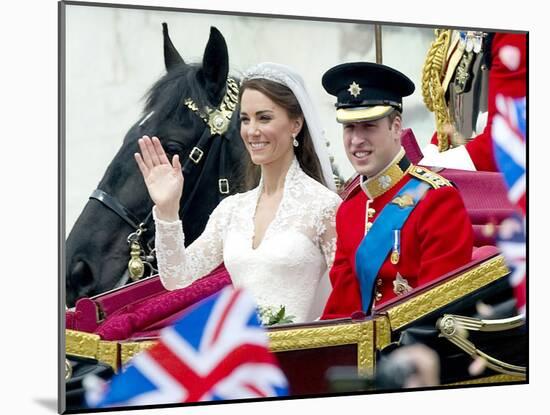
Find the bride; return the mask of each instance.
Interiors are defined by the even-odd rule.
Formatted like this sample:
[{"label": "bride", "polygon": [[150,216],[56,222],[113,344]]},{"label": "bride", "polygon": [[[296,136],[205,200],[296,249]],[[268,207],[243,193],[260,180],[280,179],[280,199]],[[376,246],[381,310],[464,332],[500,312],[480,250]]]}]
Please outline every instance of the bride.
[{"label": "bride", "polygon": [[184,236],[178,212],[184,181],[178,154],[169,161],[158,138],[144,136],[139,141],[140,152],[134,155],[154,204],[153,212],[156,228],[155,242],[160,277],[165,288],[172,290],[187,286],[224,262],[234,286],[248,289],[254,296],[260,308],[285,308],[286,314],[294,316],[295,323],[311,320],[311,310],[321,277],[332,264],[336,245],[335,214],[341,200],[336,193],[329,158],[324,144],[319,120],[301,77],[287,66],[271,63],[262,63],[246,71],[240,90],[240,132],[253,164],[261,168],[261,181],[255,189],[225,198],[212,213],[202,235],[189,246],[184,247]]}]

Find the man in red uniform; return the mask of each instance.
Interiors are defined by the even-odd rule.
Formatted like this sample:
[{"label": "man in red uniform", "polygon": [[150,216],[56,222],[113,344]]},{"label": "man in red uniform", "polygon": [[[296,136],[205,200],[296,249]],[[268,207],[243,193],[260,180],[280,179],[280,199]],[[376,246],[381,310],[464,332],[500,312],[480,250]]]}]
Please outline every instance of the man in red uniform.
[{"label": "man in red uniform", "polygon": [[405,75],[384,65],[360,62],[339,65],[327,71],[323,77],[323,85],[327,92],[337,97],[337,121],[343,124],[344,144],[348,158],[361,177],[361,185],[347,197],[338,210],[336,219],[337,235],[337,246],[334,264],[330,272],[332,289],[323,314],[322,319],[346,317],[357,311],[370,312],[373,306],[378,307],[394,297],[401,295],[469,262],[472,254],[473,242],[472,226],[459,193],[446,179],[426,169],[412,165],[406,157],[400,142],[402,97],[412,94],[415,85]]},{"label": "man in red uniform", "polygon": [[[419,164],[426,165],[484,171],[498,171],[494,158],[491,134],[494,116],[497,114],[495,97],[499,94],[514,98],[526,97],[527,35],[523,34],[503,33],[459,32],[453,31],[447,55],[445,70],[441,71],[441,84],[446,92],[446,100],[449,106],[452,126],[450,130],[454,130],[467,141],[465,145],[459,145],[446,151],[438,152],[438,134],[434,134],[429,145],[423,149],[424,158]],[[481,126],[479,135],[475,135],[476,125],[471,125],[478,117],[477,111],[486,111],[486,124]],[[471,43],[480,45],[471,50]],[[468,65],[463,62],[473,62]],[[444,47],[444,42],[439,44]]]}]

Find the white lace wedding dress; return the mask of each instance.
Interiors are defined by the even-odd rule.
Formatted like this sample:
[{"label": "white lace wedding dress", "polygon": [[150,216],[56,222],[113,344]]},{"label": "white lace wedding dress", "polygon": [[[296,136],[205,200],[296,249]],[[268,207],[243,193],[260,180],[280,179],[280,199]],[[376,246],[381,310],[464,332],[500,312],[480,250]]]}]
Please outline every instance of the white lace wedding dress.
[{"label": "white lace wedding dress", "polygon": [[153,208],[156,227],[156,245],[159,271],[163,285],[170,290],[185,287],[197,279],[207,274],[224,261],[235,287],[242,287],[251,291],[259,306],[285,307],[286,314],[295,316],[294,323],[304,322],[311,318],[310,312],[319,283],[325,271],[331,267],[334,257],[336,241],[335,214],[341,200],[339,196],[305,174],[300,167],[298,161],[294,159],[286,175],[283,196],[273,221],[269,225],[259,246],[253,250],[254,219],[257,203],[263,183],[251,191],[230,196],[223,200],[213,212],[202,235],[185,249],[181,221],[168,222],[158,219]]}]

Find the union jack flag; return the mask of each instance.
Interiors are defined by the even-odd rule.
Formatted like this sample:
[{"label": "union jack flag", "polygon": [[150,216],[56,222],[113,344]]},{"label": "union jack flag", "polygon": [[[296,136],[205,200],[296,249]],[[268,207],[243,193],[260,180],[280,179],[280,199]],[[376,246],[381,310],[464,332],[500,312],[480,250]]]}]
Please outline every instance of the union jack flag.
[{"label": "union jack flag", "polygon": [[503,176],[508,189],[509,200],[516,205],[526,214],[526,97],[516,99],[497,95],[496,100],[496,104],[498,112],[494,117],[492,129],[492,134],[495,160],[498,167]]},{"label": "union jack flag", "polygon": [[107,387],[96,397],[92,392],[87,395],[88,404],[92,407],[108,407],[238,399],[274,396],[284,396],[288,394],[288,384],[274,357],[268,349],[268,338],[258,318],[256,304],[247,292],[227,287],[220,292],[204,300],[172,326],[163,329],[158,343],[150,349],[135,356],[121,374],[115,376]]},{"label": "union jack flag", "polygon": [[525,233],[523,224],[526,212],[526,98],[512,98],[497,94],[496,103],[498,112],[493,119],[492,134],[495,160],[508,189],[509,200],[517,206],[523,214],[523,220],[518,217],[511,218],[501,224],[498,240],[498,244],[512,271],[510,281],[514,289],[517,308],[521,314],[525,314],[526,296],[526,256]]},{"label": "union jack flag", "polygon": [[497,244],[503,255],[511,272],[510,277],[510,282],[514,289],[518,311],[522,314],[525,314],[526,294],[526,248],[525,241],[524,220],[518,214],[506,219],[500,224],[500,228],[497,237]]}]

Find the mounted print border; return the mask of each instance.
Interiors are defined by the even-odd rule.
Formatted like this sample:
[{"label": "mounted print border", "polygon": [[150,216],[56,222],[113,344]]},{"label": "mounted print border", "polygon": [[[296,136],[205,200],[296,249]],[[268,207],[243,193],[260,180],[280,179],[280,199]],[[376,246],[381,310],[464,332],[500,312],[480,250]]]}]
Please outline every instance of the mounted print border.
[{"label": "mounted print border", "polygon": [[[340,63],[358,61],[382,62],[403,72],[417,85],[415,93],[404,100],[403,124],[409,129],[402,139],[408,153],[419,158],[438,128],[437,118],[428,110],[422,85],[426,85],[426,59],[441,31],[482,33],[484,41],[495,29],[419,26],[409,24],[152,7],[67,1],[59,3],[60,243],[60,291],[59,412],[71,413],[110,410],[322,397],[475,386],[528,383],[528,333],[524,318],[504,309],[515,299],[509,281],[515,270],[491,237],[515,207],[507,199],[506,188],[499,173],[463,174],[459,168],[439,171],[461,190],[473,224],[478,248],[469,264],[373,310],[373,314],[344,319],[317,322],[331,285],[316,286],[318,300],[308,323],[274,325],[266,330],[268,345],[289,385],[287,396],[226,399],[188,402],[135,399],[135,404],[97,409],[89,407],[84,399],[85,390],[101,390],[140,353],[157,345],[162,328],[169,326],[200,302],[229,284],[227,272],[217,269],[186,291],[168,293],[145,259],[144,277],[125,272],[131,259],[151,257],[146,237],[140,246],[132,245],[141,234],[140,227],[150,210],[151,201],[144,201],[139,208],[126,206],[125,199],[134,200],[145,187],[129,178],[137,169],[116,162],[136,151],[124,149],[138,138],[134,130],[148,121],[146,92],[164,75],[175,50],[187,63],[201,63],[215,27],[226,43],[229,59],[229,76],[238,80],[249,66],[267,61],[290,65],[301,74],[319,110],[330,155],[341,180],[343,198],[358,183],[341,141],[342,131],[334,116],[334,99],[321,86],[321,76],[329,68]],[[390,377],[412,367],[389,361],[389,354],[415,336],[437,352],[441,364],[438,384],[410,388],[382,385],[382,373]],[[453,70],[462,65],[461,54],[439,72],[450,72],[443,84],[456,80]],[[486,365],[473,376],[469,371],[474,358]],[[483,317],[483,307],[492,307],[500,318]],[[488,87],[479,80],[479,96]],[[126,387],[125,394],[145,386]],[[124,190],[107,188],[119,182]],[[107,186],[101,193],[94,192],[102,183]],[[482,114],[488,108],[475,107]],[[197,223],[208,217],[209,209]],[[199,189],[206,195],[213,190]]]}]

